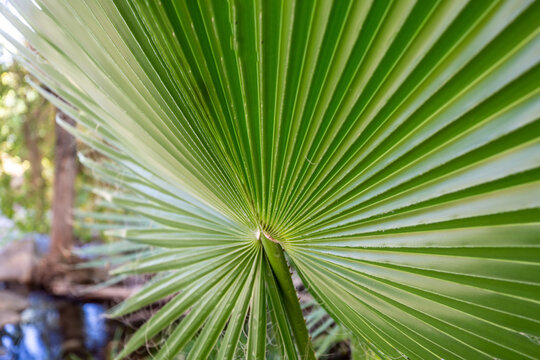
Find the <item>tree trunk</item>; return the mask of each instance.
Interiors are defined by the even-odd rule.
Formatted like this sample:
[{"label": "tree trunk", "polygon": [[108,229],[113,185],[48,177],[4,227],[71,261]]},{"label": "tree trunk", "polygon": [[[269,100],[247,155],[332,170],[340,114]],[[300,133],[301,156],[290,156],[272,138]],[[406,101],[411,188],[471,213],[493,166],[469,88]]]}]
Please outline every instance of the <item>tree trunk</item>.
[{"label": "tree trunk", "polygon": [[[29,194],[35,201],[35,218],[37,223],[44,222],[45,204],[45,182],[42,173],[42,155],[39,146],[39,141],[37,132],[39,119],[41,115],[40,107],[29,114],[24,121],[22,127],[25,145],[28,152],[27,157],[30,163],[31,184]],[[40,224],[40,228],[42,228],[44,224]]]},{"label": "tree trunk", "polygon": [[[75,180],[77,171],[76,156],[76,141],[74,137],[57,124],[55,124],[56,143],[55,146],[55,166],[52,209],[51,240],[51,245],[49,255],[50,258],[65,258],[70,256],[72,246],[74,242],[73,227],[73,209],[75,194]],[[76,124],[73,120],[59,110],[58,113],[61,119],[72,125]]]}]

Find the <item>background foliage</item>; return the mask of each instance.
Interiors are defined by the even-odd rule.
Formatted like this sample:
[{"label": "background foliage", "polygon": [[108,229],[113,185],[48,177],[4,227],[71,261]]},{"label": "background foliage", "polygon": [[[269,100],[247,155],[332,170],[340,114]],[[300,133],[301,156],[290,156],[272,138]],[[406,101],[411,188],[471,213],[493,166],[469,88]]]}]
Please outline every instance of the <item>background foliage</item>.
[{"label": "background foliage", "polygon": [[[54,108],[41,97],[38,92],[25,82],[24,78],[28,73],[16,63],[6,64],[1,64],[0,107],[0,183],[0,200],[1,212],[6,216],[15,220],[18,228],[24,232],[32,232],[47,233],[51,224],[47,216],[52,194],[50,190],[53,176],[52,162],[54,158]],[[31,169],[30,151],[38,152],[38,168],[34,173]]]},{"label": "background foliage", "polygon": [[[54,179],[55,132],[54,125],[56,111],[54,106],[42,97],[25,79],[30,74],[17,62],[7,57],[5,62],[0,63],[0,214],[14,222],[14,227],[9,230],[9,234],[2,234],[3,239],[24,237],[28,233],[48,234],[50,230],[51,215],[52,187]],[[77,174],[76,221],[75,233],[78,239],[88,241],[100,233],[98,227],[89,228],[96,220],[89,218],[88,214],[104,210],[92,193],[91,186],[95,183],[91,174],[80,169]],[[87,156],[99,159],[99,155],[83,144],[79,144],[79,150]]]}]

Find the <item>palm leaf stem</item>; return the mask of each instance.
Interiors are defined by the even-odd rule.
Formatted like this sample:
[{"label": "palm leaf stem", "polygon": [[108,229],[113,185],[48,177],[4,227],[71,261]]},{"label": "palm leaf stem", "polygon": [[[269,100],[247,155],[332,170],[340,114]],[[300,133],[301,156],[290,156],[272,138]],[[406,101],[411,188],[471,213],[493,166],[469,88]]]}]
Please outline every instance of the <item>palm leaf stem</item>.
[{"label": "palm leaf stem", "polygon": [[277,282],[280,294],[283,299],[288,319],[296,341],[301,359],[312,360],[316,360],[312,345],[302,312],[298,297],[293,284],[288,264],[284,256],[280,243],[267,233],[263,231],[260,237],[265,252]]}]

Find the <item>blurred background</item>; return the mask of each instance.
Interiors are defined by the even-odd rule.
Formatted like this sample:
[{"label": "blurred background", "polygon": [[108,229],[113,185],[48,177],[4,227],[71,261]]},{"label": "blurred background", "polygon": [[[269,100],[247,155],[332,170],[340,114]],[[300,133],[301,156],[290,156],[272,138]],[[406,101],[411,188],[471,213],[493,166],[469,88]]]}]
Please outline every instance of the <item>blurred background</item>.
[{"label": "blurred background", "polygon": [[[117,282],[111,294],[100,290],[111,288],[101,284],[107,279],[107,264],[105,260],[95,263],[96,257],[84,255],[85,250],[103,242],[99,235],[99,224],[93,224],[87,215],[100,210],[99,200],[88,190],[93,181],[77,162],[76,147],[80,146],[71,135],[55,124],[56,115],[65,118],[35,90],[26,81],[28,74],[5,49],[0,47],[0,341],[0,359],[45,359],[80,358],[103,359],[111,357],[116,343],[120,341],[119,335],[125,327],[124,323],[107,321],[103,316],[106,309],[130,294],[131,284]],[[90,151],[82,147],[80,151]]]}]

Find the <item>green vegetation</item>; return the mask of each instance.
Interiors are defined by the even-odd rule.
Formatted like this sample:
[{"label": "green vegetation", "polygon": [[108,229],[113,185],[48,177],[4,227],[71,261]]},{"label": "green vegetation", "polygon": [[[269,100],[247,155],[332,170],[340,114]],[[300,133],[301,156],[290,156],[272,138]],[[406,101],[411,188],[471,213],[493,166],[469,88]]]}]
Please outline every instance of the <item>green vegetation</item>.
[{"label": "green vegetation", "polygon": [[115,274],[157,274],[140,292],[114,309],[111,315],[122,316],[166,297],[171,299],[133,335],[117,356],[122,359],[161,333],[163,342],[154,356],[169,360],[183,354],[189,359],[265,358],[276,347],[280,358],[315,357],[292,290],[285,260],[295,268],[308,290],[333,319],[353,334],[355,349],[369,347],[366,357],[425,359],[540,359],[540,24],[540,2],[522,1],[204,1],[68,0],[64,1],[20,0],[12,3],[24,22],[3,6],[1,11],[33,47],[4,35],[17,49],[19,58],[34,75],[40,94],[78,121],[76,127],[59,123],[105,157],[80,159],[105,185],[93,190],[130,217],[107,235],[143,246],[135,259],[127,259]]},{"label": "green vegetation", "polygon": [[[25,81],[29,73],[16,62],[11,61],[6,63],[0,63],[0,214],[14,221],[15,226],[8,235],[0,233],[0,237],[5,236],[0,243],[8,238],[18,239],[28,233],[48,234],[51,226],[51,210],[55,155],[55,119],[56,109]],[[94,183],[90,174],[78,170],[77,177],[77,189],[76,206],[78,210],[75,215],[77,221],[75,231],[78,239],[88,240],[96,233],[92,230],[100,227],[95,225],[96,219],[89,220],[88,215],[101,211],[103,207],[91,192],[82,190]],[[80,151],[90,157],[99,158],[99,154],[82,144],[78,146]]]},{"label": "green vegetation", "polygon": [[18,229],[24,232],[36,232],[45,233],[49,231],[50,223],[47,216],[47,211],[50,207],[51,196],[50,192],[53,174],[52,163],[54,155],[54,108],[41,97],[38,92],[25,82],[24,77],[28,74],[16,63],[0,65],[0,213],[14,220]]}]

